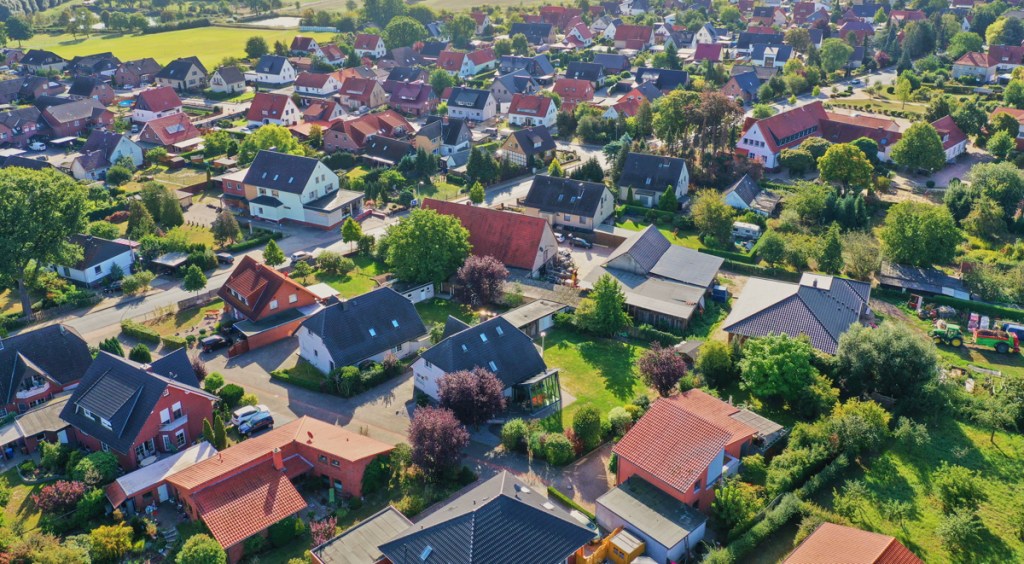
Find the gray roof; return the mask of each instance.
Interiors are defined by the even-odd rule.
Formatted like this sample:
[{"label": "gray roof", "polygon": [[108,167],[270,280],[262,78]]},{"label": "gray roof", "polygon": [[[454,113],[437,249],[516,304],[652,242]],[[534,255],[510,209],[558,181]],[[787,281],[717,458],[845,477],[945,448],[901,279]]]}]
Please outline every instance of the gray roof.
[{"label": "gray roof", "polygon": [[815,348],[829,354],[835,354],[840,335],[869,313],[870,284],[845,278],[805,273],[798,284],[755,278],[750,279],[723,324],[725,332],[751,337],[759,337],[774,333],[784,333],[793,337],[806,334]]},{"label": "gray roof", "polygon": [[615,53],[595,53],[594,56],[593,62],[602,66],[606,72],[610,70],[617,72],[629,69],[631,65],[629,58],[624,55]]},{"label": "gray roof", "polygon": [[74,158],[73,163],[77,163],[84,171],[90,172],[94,172],[108,169],[111,164],[102,150],[93,150],[89,151],[82,151],[81,154]]},{"label": "gray roof", "polygon": [[463,331],[471,326],[456,317],[449,315],[445,322],[442,335],[442,339]]},{"label": "gray roof", "polygon": [[67,427],[68,423],[60,418],[60,413],[71,395],[65,395],[55,398],[18,416],[15,423],[21,437],[33,437],[45,432],[55,432]]},{"label": "gray roof", "polygon": [[669,186],[673,187],[673,191],[683,173],[687,170],[685,161],[679,158],[631,152],[627,155],[618,184],[625,187],[631,187],[635,189],[648,189],[662,192]]},{"label": "gray roof", "polygon": [[735,75],[732,77],[740,88],[742,90],[752,97],[756,97],[761,84],[760,80],[754,70]]},{"label": "gray roof", "polygon": [[546,372],[547,367],[532,340],[503,317],[496,317],[487,321],[451,334],[423,353],[421,357],[447,373],[478,368],[490,370],[507,388]]},{"label": "gray roof", "polygon": [[494,77],[494,81],[500,83],[512,94],[519,93],[528,93],[535,92],[539,89],[539,85],[525,69],[517,69],[502,75]]},{"label": "gray roof", "polygon": [[45,111],[47,114],[59,123],[64,124],[77,120],[86,121],[91,120],[97,110],[101,111],[106,109],[101,103],[91,98],[87,98],[67,103],[47,107]]},{"label": "gray roof", "polygon": [[753,45],[757,43],[773,44],[781,44],[785,36],[781,33],[774,33],[770,34],[766,33],[740,32],[736,42],[736,47],[740,49],[749,49]]},{"label": "gray roof", "polygon": [[265,55],[260,58],[255,67],[255,72],[260,73],[276,75],[280,74],[285,64],[288,62],[286,57],[274,55]]},{"label": "gray roof", "polygon": [[68,95],[88,97],[92,95],[94,90],[97,86],[105,84],[97,78],[90,76],[80,76],[75,78],[68,90]]},{"label": "gray roof", "polygon": [[[463,131],[468,129],[465,120],[458,118],[445,118],[435,115],[428,115],[424,126],[419,133],[433,138],[438,132],[442,138],[442,144],[447,145],[454,146],[459,144],[459,138]],[[422,131],[427,128],[427,132]]]},{"label": "gray roof", "polygon": [[155,76],[159,78],[174,80],[185,80],[190,69],[195,66],[205,75],[207,71],[197,57],[186,57],[173,60],[161,69]]},{"label": "gray roof", "polygon": [[240,82],[244,82],[245,80],[243,72],[237,66],[227,66],[219,68],[215,71],[225,82],[227,84],[234,84]]},{"label": "gray roof", "polygon": [[0,404],[6,405],[12,401],[24,378],[29,375],[42,375],[64,385],[77,381],[83,377],[92,361],[87,342],[73,329],[64,325],[52,325],[25,332],[0,340]]},{"label": "gray roof", "polygon": [[777,61],[788,61],[791,57],[793,50],[792,46],[775,43],[777,44],[769,44],[760,43],[752,45],[751,59],[759,60],[765,58],[766,51],[773,50],[776,52],[775,59]]},{"label": "gray roof", "polygon": [[84,270],[126,253],[131,252],[132,248],[126,244],[89,235],[79,234],[70,237],[70,243],[78,246],[83,249],[83,259],[73,266],[79,270]]},{"label": "gray roof", "polygon": [[658,89],[664,91],[685,87],[688,82],[688,75],[687,71],[645,67],[641,67],[637,69],[636,78],[636,83],[640,84],[647,81],[653,82]]},{"label": "gray roof", "polygon": [[[190,393],[206,397],[212,401],[215,397],[185,382],[196,382],[194,371],[187,374],[157,374],[152,367],[147,371],[143,365],[100,351],[61,413],[61,418],[76,428],[103,442],[118,452],[128,454],[137,437],[154,411],[156,404],[169,386],[176,386]],[[88,417],[81,410],[86,410],[110,422],[111,429],[104,427],[98,420]],[[155,363],[158,369],[165,369],[169,367]]]},{"label": "gray roof", "polygon": [[562,562],[595,537],[595,532],[574,519],[569,513],[548,501],[540,492],[524,485],[512,475],[503,471],[444,505],[380,547],[385,556],[395,564],[473,564],[477,563],[500,564],[554,564]]},{"label": "gray roof", "polygon": [[45,160],[38,160],[20,155],[11,155],[0,160],[0,168],[17,167],[25,168],[35,170],[42,170],[53,167]]},{"label": "gray roof", "polygon": [[41,114],[40,110],[33,106],[29,106],[8,111],[0,112],[0,124],[12,129],[15,135],[21,134],[23,127],[27,124],[35,124],[39,122]]},{"label": "gray roof", "polygon": [[302,326],[322,339],[336,367],[359,365],[361,361],[423,336],[427,331],[412,302],[391,288],[383,287],[354,298],[325,307],[305,321]]},{"label": "gray roof", "polygon": [[390,164],[396,164],[406,156],[415,154],[415,148],[413,144],[406,141],[399,140],[377,135],[372,135],[368,137],[364,147],[364,155],[373,158],[378,161]]},{"label": "gray roof", "polygon": [[592,82],[596,82],[603,78],[604,74],[604,68],[601,64],[595,63],[590,63],[575,61],[569,63],[565,75],[566,78],[587,80]]},{"label": "gray roof", "polygon": [[529,191],[524,201],[526,207],[536,208],[545,212],[566,213],[594,218],[597,213],[602,198],[607,190],[604,184],[538,174],[534,178]]},{"label": "gray roof", "polygon": [[82,152],[101,151],[105,157],[109,158],[124,136],[118,132],[99,130],[92,131],[81,149]]},{"label": "gray roof", "polygon": [[460,87],[456,87],[452,89],[447,102],[450,107],[472,108],[473,109],[482,110],[486,105],[488,98],[492,96],[491,92],[487,90],[473,89]]},{"label": "gray roof", "polygon": [[730,70],[731,77],[750,72],[755,73],[759,81],[764,82],[777,74],[779,69],[772,67],[765,67],[749,65],[734,65]]},{"label": "gray roof", "polygon": [[522,328],[547,316],[564,311],[569,307],[565,304],[541,299],[521,306],[517,308],[504,313],[502,316],[518,328]]},{"label": "gray roof", "polygon": [[938,269],[917,267],[883,261],[877,276],[879,284],[905,289],[942,295],[945,288],[961,292],[968,292],[960,279],[953,277]]},{"label": "gray roof", "polygon": [[520,147],[523,151],[525,155],[533,155],[542,154],[556,149],[556,144],[547,127],[542,125],[533,127],[516,130],[510,134],[516,139]]},{"label": "gray roof", "polygon": [[510,38],[518,34],[524,34],[531,45],[537,45],[544,44],[552,32],[552,25],[545,23],[512,23],[508,34]]},{"label": "gray roof", "polygon": [[705,289],[671,280],[650,276],[612,267],[596,267],[581,282],[581,287],[590,288],[606,273],[610,275],[620,284],[625,295],[627,305],[688,321],[693,315],[705,293]]},{"label": "gray roof", "polygon": [[365,564],[377,562],[384,557],[379,547],[410,527],[413,523],[392,506],[388,506],[355,526],[346,530],[341,534],[312,549],[312,553],[324,564]]},{"label": "gray roof", "polygon": [[[770,192],[766,191],[747,173],[743,177],[723,192],[723,196],[727,196],[731,193],[735,193],[744,202],[749,206],[757,208],[770,214],[774,209],[778,202],[779,198]],[[766,207],[770,209],[761,209]]]},{"label": "gray roof", "polygon": [[246,174],[243,182],[249,185],[296,194],[301,194],[320,161],[312,158],[267,150],[261,150],[256,156]]},{"label": "gray roof", "polygon": [[597,504],[604,507],[627,522],[626,530],[636,530],[667,548],[675,547],[694,531],[706,522],[707,518],[697,510],[661,491],[638,476],[632,476],[620,485],[604,494],[597,500]]},{"label": "gray roof", "polygon": [[554,73],[554,68],[546,54],[540,54],[532,57],[528,57],[509,55],[502,56],[499,60],[499,71],[503,74],[516,70],[523,69],[533,76],[537,77],[550,75]]},{"label": "gray roof", "polygon": [[652,225],[619,246],[608,258],[604,265],[609,268],[628,270],[636,274],[643,274],[692,286],[705,290],[713,283],[725,259],[677,245],[672,245],[658,229]]},{"label": "gray roof", "polygon": [[55,53],[51,51],[36,49],[29,49],[21,60],[22,65],[49,65],[67,61]]}]

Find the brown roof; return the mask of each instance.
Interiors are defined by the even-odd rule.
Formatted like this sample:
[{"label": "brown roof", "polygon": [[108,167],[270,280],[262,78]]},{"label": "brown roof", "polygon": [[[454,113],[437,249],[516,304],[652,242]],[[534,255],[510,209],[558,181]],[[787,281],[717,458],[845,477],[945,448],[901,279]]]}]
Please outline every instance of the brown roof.
[{"label": "brown roof", "polygon": [[995,61],[990,60],[989,54],[977,52],[969,52],[964,54],[961,58],[957,60],[954,64],[959,65],[987,68],[995,66]]},{"label": "brown roof", "polygon": [[302,72],[297,77],[295,83],[295,87],[315,88],[319,89],[324,87],[332,76],[332,74],[324,73],[318,73]]},{"label": "brown roof", "polygon": [[951,116],[948,115],[930,124],[935,128],[943,142],[943,148],[948,149],[961,142],[965,141],[967,138],[966,134],[956,125]]},{"label": "brown roof", "polygon": [[161,145],[166,146],[192,139],[200,136],[199,130],[193,125],[189,116],[184,113],[179,113],[152,120],[146,123],[140,135],[142,139],[148,141],[151,135],[155,136],[159,141]]},{"label": "brown roof", "polygon": [[704,60],[709,60],[713,62],[717,62],[721,60],[722,48],[722,44],[698,44],[694,54],[694,62],[700,62]]},{"label": "brown roof", "polygon": [[645,44],[650,42],[654,29],[648,26],[628,25],[623,24],[615,27],[614,41],[640,41]]},{"label": "brown roof", "polygon": [[372,50],[376,49],[380,40],[380,36],[375,34],[357,34],[353,49],[368,50]]},{"label": "brown roof", "polygon": [[894,537],[825,522],[809,536],[784,560],[784,564],[818,564],[826,562],[833,564],[917,564],[923,562]]},{"label": "brown roof", "polygon": [[182,106],[182,102],[173,88],[167,86],[146,90],[139,94],[136,100],[135,107],[139,109],[148,110],[154,112],[160,112],[165,111]]},{"label": "brown roof", "polygon": [[1000,64],[1007,64],[1020,65],[1024,59],[1024,46],[1004,45],[989,45],[989,63]]},{"label": "brown roof", "polygon": [[[301,285],[290,279],[284,274],[245,255],[218,292],[219,296],[251,320],[256,321],[268,316],[289,309],[288,304],[282,304],[272,312],[267,308],[281,286],[290,286],[295,293],[308,295],[312,299],[316,299],[314,295]],[[236,297],[235,293],[243,297],[245,302]]]},{"label": "brown roof", "polygon": [[412,126],[403,116],[392,110],[388,110],[383,112],[363,115],[357,118],[333,123],[330,129],[337,131],[343,131],[361,148],[365,143],[368,136],[379,135],[387,137],[396,137],[396,129],[403,128],[407,134],[413,130]]},{"label": "brown roof", "polygon": [[822,120],[827,119],[827,115],[821,102],[819,101],[783,112],[756,122],[762,133],[769,148],[773,152],[777,152],[788,145],[798,144],[802,139],[786,145],[780,145],[781,140],[805,130],[819,125]]},{"label": "brown roof", "polygon": [[563,100],[578,101],[582,100],[587,101],[592,100],[594,96],[594,91],[593,86],[590,81],[582,79],[573,79],[563,78],[556,81],[552,90],[559,95]]},{"label": "brown roof", "polygon": [[464,60],[466,53],[461,51],[447,50],[440,53],[437,60],[437,66],[440,68],[450,72],[456,72],[460,70]]},{"label": "brown roof", "polygon": [[550,229],[545,220],[516,213],[429,199],[423,201],[422,205],[423,209],[431,209],[443,214],[456,217],[469,232],[469,241],[472,247],[472,253],[477,256],[492,256],[507,266],[529,270],[534,268],[545,230]]},{"label": "brown roof", "polygon": [[483,49],[478,49],[467,54],[467,56],[475,65],[479,65],[487,63],[496,59],[494,52],[491,48],[481,48]]}]

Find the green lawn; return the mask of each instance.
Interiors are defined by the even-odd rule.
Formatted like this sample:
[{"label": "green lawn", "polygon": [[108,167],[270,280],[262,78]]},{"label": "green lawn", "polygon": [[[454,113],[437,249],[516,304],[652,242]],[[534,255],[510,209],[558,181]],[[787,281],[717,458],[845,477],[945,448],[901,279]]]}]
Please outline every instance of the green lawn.
[{"label": "green lawn", "polygon": [[223,306],[223,302],[218,299],[206,306],[189,308],[175,313],[149,319],[143,322],[162,335],[175,335],[181,333],[186,334],[201,327],[205,327],[212,331],[212,325],[218,320],[211,318],[207,323],[206,312],[213,310],[220,310]]},{"label": "green lawn", "polygon": [[437,182],[434,184],[425,186],[421,189],[417,187],[416,194],[420,199],[427,197],[440,200],[451,200],[459,197],[461,193],[462,187],[443,182]]},{"label": "green lawn", "polygon": [[[700,239],[697,231],[681,231],[677,234],[673,228],[669,227],[658,227],[659,231],[673,244],[699,250],[706,247]],[[639,223],[628,218],[627,220],[616,222],[615,226],[621,228],[632,231],[642,231],[648,227],[650,223]],[[733,246],[729,251],[742,254],[751,254],[746,252],[739,247]]]},{"label": "green lawn", "polygon": [[[945,418],[930,428],[930,443],[923,447],[913,448],[893,447],[864,467],[855,467],[850,473],[850,478],[864,481],[873,499],[861,505],[861,514],[854,520],[859,527],[895,536],[926,562],[1020,562],[1024,557],[1024,546],[1011,523],[1011,518],[1021,511],[1020,492],[1024,484],[1024,437],[1018,434],[996,433],[994,446],[987,432],[967,424]],[[979,483],[986,497],[978,511],[985,528],[980,537],[967,545],[963,557],[954,557],[943,548],[936,530],[943,516],[941,506],[930,485],[931,475],[944,461],[979,471]],[[890,498],[911,503],[910,517],[901,525],[885,520],[878,511],[879,502]]]},{"label": "green lawn", "polygon": [[373,278],[381,273],[380,266],[372,257],[358,256],[353,258],[357,268],[347,274],[343,275],[331,275],[321,272],[316,272],[316,280],[326,283],[339,292],[342,298],[349,298],[369,292],[377,286]]},{"label": "green lawn", "polygon": [[[112,35],[108,34],[76,39],[69,34],[53,35],[40,34],[22,43],[25,48],[49,49],[67,59],[80,55],[109,51],[123,60],[151,57],[163,65],[178,56],[197,55],[207,67],[212,69],[227,56],[244,57],[245,42],[252,36],[263,36],[271,46],[275,41],[284,41],[287,45],[296,34],[296,30],[276,30],[215,27],[205,27],[193,29],[144,35]],[[333,34],[327,33],[303,33],[320,41],[328,42]]]},{"label": "green lawn", "polygon": [[360,178],[370,173],[370,169],[363,165],[359,165],[347,172],[346,175],[350,180]]},{"label": "green lawn", "polygon": [[436,298],[433,300],[417,303],[416,308],[423,322],[428,328],[437,323],[444,323],[447,319],[449,315],[453,316],[467,323],[475,323],[475,314],[468,305],[458,303],[453,300],[447,300]]},{"label": "green lawn", "polygon": [[9,524],[18,522],[24,531],[30,531],[37,527],[41,514],[31,499],[31,495],[38,492],[43,485],[28,485],[22,481],[16,469],[12,468],[3,474],[11,488],[11,497],[4,510],[5,522]]},{"label": "green lawn", "polygon": [[212,232],[207,227],[191,226],[186,224],[174,228],[167,233],[168,236],[173,236],[178,233],[183,233],[190,244],[200,243],[212,248],[214,247],[214,241]]},{"label": "green lawn", "polygon": [[834,104],[840,104],[847,105],[854,109],[880,114],[881,118],[881,110],[902,111],[917,114],[922,114],[926,111],[926,106],[920,104],[908,103],[905,105],[901,102],[874,99],[870,100],[852,100],[840,98],[835,100]]}]

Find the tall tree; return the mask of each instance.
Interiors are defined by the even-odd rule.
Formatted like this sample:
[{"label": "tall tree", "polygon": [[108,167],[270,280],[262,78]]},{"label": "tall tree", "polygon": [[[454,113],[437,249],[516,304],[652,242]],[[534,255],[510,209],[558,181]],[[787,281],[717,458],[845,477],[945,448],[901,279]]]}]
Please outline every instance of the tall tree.
[{"label": "tall tree", "polygon": [[252,59],[258,59],[269,53],[269,47],[265,38],[257,35],[249,38],[246,43],[245,50],[247,58]]},{"label": "tall tree", "polygon": [[637,362],[637,368],[642,378],[647,385],[653,388],[663,397],[669,397],[680,380],[687,373],[687,365],[683,358],[671,347],[662,347],[659,343],[655,342],[648,351],[643,354]]},{"label": "tall tree", "polygon": [[847,63],[853,51],[853,47],[843,40],[838,38],[830,38],[824,40],[820,52],[822,66],[826,72],[831,73],[843,68]]},{"label": "tall tree", "polygon": [[[476,28],[475,21],[466,14],[459,12],[452,20],[448,27],[448,31],[455,46],[459,48],[467,48]],[[513,37],[513,51],[515,48],[515,37]]]},{"label": "tall tree", "polygon": [[454,87],[457,83],[453,76],[443,69],[439,68],[432,70],[429,76],[429,82],[436,96],[441,96],[445,89]]},{"label": "tall tree", "polygon": [[204,418],[203,423],[203,427],[202,434],[204,439],[212,446],[215,441],[215,437],[212,424],[211,424],[209,419]]},{"label": "tall tree", "polygon": [[819,270],[831,274],[839,274],[844,267],[842,241],[838,223],[833,222],[829,228],[825,238],[821,253],[817,261]]},{"label": "tall tree", "polygon": [[386,45],[390,49],[412,46],[416,42],[424,40],[428,35],[427,31],[423,24],[416,20],[407,16],[399,16],[391,20],[385,28],[383,33]]},{"label": "tall tree", "polygon": [[697,192],[694,198],[691,214],[698,231],[708,246],[724,246],[730,242],[734,210],[726,204],[721,194],[714,190],[706,189]]},{"label": "tall tree", "polygon": [[947,264],[952,261],[962,237],[950,212],[946,207],[921,202],[903,201],[890,207],[883,226],[879,234],[885,254],[894,262],[923,266],[930,266],[934,264]]},{"label": "tall tree", "polygon": [[632,321],[625,309],[625,295],[619,283],[610,275],[606,273],[599,278],[586,298],[581,301],[576,311],[576,323],[584,329],[602,335],[610,336],[623,329],[632,325]]},{"label": "tall tree", "polygon": [[207,278],[199,266],[195,264],[191,264],[186,270],[183,282],[183,289],[189,292],[195,292],[197,293],[205,288],[207,284]]},{"label": "tall tree", "polygon": [[156,224],[148,209],[144,206],[142,202],[137,200],[133,200],[129,202],[128,213],[128,222],[126,235],[133,240],[140,240],[143,236],[154,234],[157,229]]},{"label": "tall tree", "polygon": [[757,397],[764,398],[776,397],[784,399],[788,402],[800,397],[811,384],[818,373],[812,365],[813,349],[807,337],[793,338],[784,334],[772,334],[767,336],[746,341],[743,358],[739,363],[744,387]]},{"label": "tall tree", "polygon": [[934,126],[928,123],[919,121],[912,124],[908,130],[904,132],[902,137],[892,148],[892,159],[896,164],[907,167],[926,170],[932,172],[941,168],[946,164],[945,152],[940,138]]},{"label": "tall tree", "polygon": [[224,450],[227,446],[227,441],[225,425],[223,420],[220,414],[215,414],[213,426],[214,434],[214,447],[218,450]]},{"label": "tall tree", "polygon": [[409,439],[412,450],[412,462],[418,466],[429,479],[436,480],[447,474],[454,473],[461,462],[461,451],[469,443],[469,434],[450,409],[428,407],[415,409],[409,429]]},{"label": "tall tree", "polygon": [[[39,268],[50,264],[74,264],[82,255],[82,249],[67,242],[70,237],[85,230],[86,189],[68,176],[51,169],[38,171],[16,167],[0,169],[0,255],[6,258],[0,262],[0,280],[9,286],[17,283],[24,316],[31,317],[32,298],[29,293],[30,278],[38,274]],[[36,265],[32,272],[26,272],[30,264]]]},{"label": "tall tree", "polygon": [[441,407],[451,410],[463,425],[478,427],[505,410],[504,385],[491,371],[481,368],[445,374],[438,382]]},{"label": "tall tree", "polygon": [[211,224],[211,230],[216,244],[222,246],[229,242],[233,242],[237,240],[241,237],[241,231],[238,223],[233,213],[227,210],[222,210],[217,216]]},{"label": "tall tree", "polygon": [[32,22],[27,16],[20,14],[14,14],[9,16],[5,23],[9,38],[18,41],[19,47],[21,47],[21,42],[30,39],[34,36],[35,32]]},{"label": "tall tree", "polygon": [[363,236],[362,226],[352,217],[348,217],[341,227],[341,233],[343,242],[354,244],[360,240]]},{"label": "tall tree", "polygon": [[401,280],[411,283],[442,282],[452,275],[464,262],[470,251],[467,231],[456,217],[440,214],[433,210],[415,209],[399,223],[389,226],[381,241],[385,262]]},{"label": "tall tree", "polygon": [[271,267],[275,267],[284,263],[286,258],[283,252],[274,240],[272,238],[267,244],[263,251],[263,255],[264,263]]},{"label": "tall tree", "polygon": [[873,167],[863,152],[856,146],[846,143],[839,143],[831,146],[817,162],[820,173],[822,179],[829,182],[837,182],[841,184],[844,192],[852,187],[861,188],[865,187],[870,183]]},{"label": "tall tree", "polygon": [[471,304],[476,307],[497,302],[503,294],[504,285],[509,276],[509,272],[503,264],[492,256],[483,256],[469,255],[457,272],[457,278],[459,282],[463,286]]}]

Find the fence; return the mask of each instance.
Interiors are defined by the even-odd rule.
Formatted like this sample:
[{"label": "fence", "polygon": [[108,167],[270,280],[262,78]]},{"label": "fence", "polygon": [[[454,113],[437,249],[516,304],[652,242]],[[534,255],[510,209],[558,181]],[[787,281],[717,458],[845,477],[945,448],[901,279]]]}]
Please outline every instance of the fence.
[{"label": "fence", "polygon": [[207,291],[195,296],[181,300],[176,304],[179,311],[194,307],[207,305],[216,299],[218,290],[209,290]]},{"label": "fence", "polygon": [[339,31],[336,27],[328,26],[312,26],[300,25],[299,30],[301,32],[319,32],[338,33]]}]

